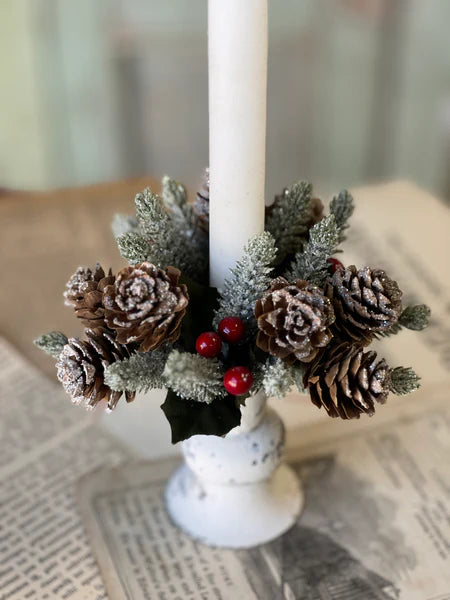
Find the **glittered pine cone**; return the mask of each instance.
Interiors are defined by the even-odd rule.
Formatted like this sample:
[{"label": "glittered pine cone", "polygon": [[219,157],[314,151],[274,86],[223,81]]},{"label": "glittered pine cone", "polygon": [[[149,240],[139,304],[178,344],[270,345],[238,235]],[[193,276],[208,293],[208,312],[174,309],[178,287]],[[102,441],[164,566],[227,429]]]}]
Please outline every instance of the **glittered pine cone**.
[{"label": "glittered pine cone", "polygon": [[162,343],[167,342],[174,343],[178,338],[181,331],[181,323],[186,311],[188,303],[188,296],[187,287],[183,284],[178,284],[180,271],[170,266],[165,271],[148,262],[144,262],[135,266],[126,267],[119,272],[113,285],[107,286],[104,292],[103,301],[106,311],[106,318],[108,326],[117,332],[117,341],[122,344],[137,343],[140,351],[145,352],[158,348]]},{"label": "glittered pine cone", "polygon": [[297,360],[307,363],[313,360],[321,349],[328,344],[332,336],[329,328],[334,320],[333,308],[320,289],[302,280],[298,280],[290,284],[286,279],[279,277],[273,281],[271,286],[261,299],[256,302],[255,313],[259,329],[256,342],[257,346],[266,352],[292,363]]},{"label": "glittered pine cone", "polygon": [[352,265],[344,269],[337,269],[325,286],[325,293],[332,302],[336,317],[335,326],[341,334],[359,343],[369,344],[375,333],[387,330],[397,322],[402,310],[402,305],[401,301],[402,293],[398,286],[397,282],[389,278],[383,270],[366,267],[359,270]]},{"label": "glittered pine cone", "polygon": [[197,218],[197,222],[200,228],[207,234],[209,230],[209,171],[208,167],[205,171],[201,188],[197,193],[193,206],[194,212]]},{"label": "glittered pine cone", "polygon": [[319,408],[324,407],[330,417],[339,417],[343,419],[350,419],[359,418],[361,414],[373,415],[375,411],[375,403],[385,404],[390,389],[390,371],[384,359],[378,360],[375,351],[364,352],[363,348],[346,343],[336,346],[328,347],[320,358],[305,375],[304,384],[309,390],[312,402]]},{"label": "glittered pine cone", "polygon": [[79,267],[66,284],[66,291],[64,292],[65,304],[73,307],[76,315],[88,327],[94,328],[105,325],[105,312],[102,301],[103,293],[106,286],[113,284],[115,279],[110,268],[107,276],[102,267],[97,263],[94,271],[87,267]]},{"label": "glittered pine cone", "polygon": [[[57,375],[65,390],[72,398],[73,403],[78,404],[84,403],[86,409],[93,409],[100,401],[106,400],[108,410],[113,410],[121,396],[123,392],[113,391],[104,383],[104,371],[106,367],[118,360],[122,360],[129,357],[134,348],[127,347],[118,343],[113,332],[105,328],[100,327],[95,330],[85,329],[86,339],[82,340],[72,337],[64,347],[56,363]],[[135,392],[125,392],[127,403],[135,399]]]}]

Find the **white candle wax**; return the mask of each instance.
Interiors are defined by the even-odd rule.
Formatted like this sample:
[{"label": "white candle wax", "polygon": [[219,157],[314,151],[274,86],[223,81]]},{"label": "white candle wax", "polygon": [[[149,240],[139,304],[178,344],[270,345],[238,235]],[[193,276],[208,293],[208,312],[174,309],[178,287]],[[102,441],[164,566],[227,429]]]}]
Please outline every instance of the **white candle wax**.
[{"label": "white candle wax", "polygon": [[209,59],[209,154],[210,178],[210,284],[220,288],[230,269],[242,255],[243,248],[250,237],[264,230],[265,145],[266,129],[267,48],[267,0],[208,0]]}]

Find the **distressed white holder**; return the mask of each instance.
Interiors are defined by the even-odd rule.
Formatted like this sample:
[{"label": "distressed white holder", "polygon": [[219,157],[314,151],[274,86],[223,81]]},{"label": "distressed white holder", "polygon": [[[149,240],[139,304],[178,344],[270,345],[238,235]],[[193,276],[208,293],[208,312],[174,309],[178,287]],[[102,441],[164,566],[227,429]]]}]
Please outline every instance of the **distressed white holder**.
[{"label": "distressed white holder", "polygon": [[232,548],[248,548],[271,541],[289,529],[297,520],[303,505],[303,495],[298,478],[292,469],[282,462],[285,439],[285,429],[280,417],[271,409],[267,407],[267,398],[263,391],[246,399],[246,405],[241,408],[242,417],[241,424],[224,437],[196,435],[181,444],[185,461],[172,475],[165,490],[166,507],[173,522],[189,535],[207,545]]}]

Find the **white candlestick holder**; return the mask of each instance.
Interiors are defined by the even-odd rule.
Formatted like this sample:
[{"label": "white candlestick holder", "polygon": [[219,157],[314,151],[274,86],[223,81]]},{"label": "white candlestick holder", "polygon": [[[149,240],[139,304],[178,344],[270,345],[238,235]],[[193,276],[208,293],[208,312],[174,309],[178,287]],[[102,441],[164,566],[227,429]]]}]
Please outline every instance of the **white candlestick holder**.
[{"label": "white candlestick holder", "polygon": [[224,437],[197,435],[181,443],[185,461],[171,476],[165,491],[166,507],[173,522],[189,535],[207,545],[232,548],[248,548],[271,541],[289,529],[297,520],[303,505],[303,495],[298,478],[292,469],[283,462],[285,435],[284,426],[279,416],[267,406],[267,398],[263,391],[247,399],[241,410],[242,416],[241,424]]}]

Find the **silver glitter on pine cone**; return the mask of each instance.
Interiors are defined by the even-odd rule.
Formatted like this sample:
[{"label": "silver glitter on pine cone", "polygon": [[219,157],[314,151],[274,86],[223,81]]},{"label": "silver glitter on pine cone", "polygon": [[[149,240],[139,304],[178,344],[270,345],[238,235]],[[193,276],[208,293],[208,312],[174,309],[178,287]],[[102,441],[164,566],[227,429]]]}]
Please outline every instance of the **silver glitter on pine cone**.
[{"label": "silver glitter on pine cone", "polygon": [[[117,343],[114,333],[104,328],[99,328],[95,330],[89,329],[85,330],[86,339],[70,338],[61,353],[56,364],[58,378],[65,390],[72,398],[74,404],[84,404],[86,409],[93,409],[100,401],[105,400],[108,410],[113,410],[121,396],[123,392],[114,391],[105,384],[104,379],[105,368],[115,362],[129,357],[133,349]],[[127,402],[134,400],[135,392],[125,392]]]},{"label": "silver glitter on pine cone", "polygon": [[124,268],[118,274],[114,284],[107,287],[104,292],[103,299],[108,327],[116,331],[118,342],[123,344],[138,343],[140,351],[145,352],[156,349],[165,342],[174,343],[178,338],[181,331],[181,325],[188,303],[188,296],[187,287],[183,284],[179,284],[180,271],[172,267],[168,267],[165,271],[148,262]]},{"label": "silver glitter on pine cone", "polygon": [[334,313],[330,302],[319,288],[302,280],[298,280],[290,284],[286,279],[279,277],[273,281],[270,288],[256,304],[255,313],[259,329],[256,342],[257,346],[267,352],[292,364],[297,360],[307,363],[311,362],[322,348],[328,344],[332,337],[329,327],[334,321]]},{"label": "silver glitter on pine cone", "polygon": [[353,265],[343,269],[337,269],[325,286],[325,292],[332,302],[336,317],[335,327],[352,340],[366,344],[371,341],[375,333],[384,331],[396,324],[401,313],[402,309],[401,297],[402,293],[398,286],[397,282],[389,278],[385,271],[368,267],[358,269]]},{"label": "silver glitter on pine cone", "polygon": [[351,419],[360,418],[361,414],[373,415],[375,411],[375,403],[384,404],[390,391],[390,370],[384,359],[378,360],[375,352],[364,352],[362,348],[344,343],[339,346],[329,347],[305,377],[304,384],[309,390],[312,402],[319,408],[324,407],[330,417],[339,417],[343,419]]},{"label": "silver glitter on pine cone", "polygon": [[102,301],[104,289],[109,285],[114,284],[115,278],[110,268],[107,276],[99,263],[97,263],[94,271],[87,267],[79,267],[66,284],[66,291],[64,292],[65,304],[74,308],[77,318],[81,319],[84,324],[92,328],[104,326],[105,322],[105,312]]}]

